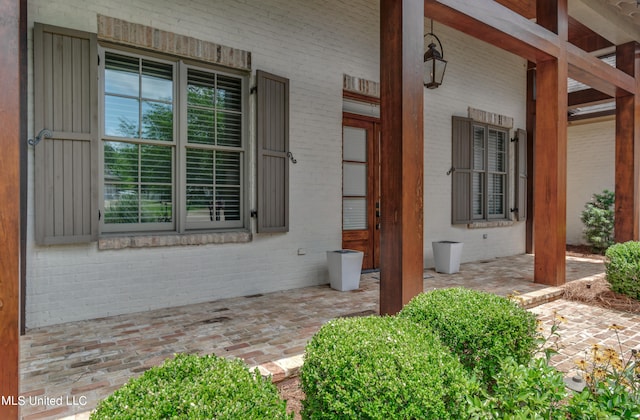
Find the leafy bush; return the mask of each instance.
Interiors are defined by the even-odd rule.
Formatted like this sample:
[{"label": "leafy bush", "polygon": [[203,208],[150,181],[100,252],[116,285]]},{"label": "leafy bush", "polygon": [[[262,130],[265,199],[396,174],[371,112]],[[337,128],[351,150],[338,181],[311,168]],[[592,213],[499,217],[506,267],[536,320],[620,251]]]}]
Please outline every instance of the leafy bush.
[{"label": "leafy bush", "polygon": [[566,419],[565,412],[562,402],[567,396],[562,374],[552,367],[548,365],[546,359],[541,358],[535,359],[526,365],[516,363],[514,359],[508,358],[501,362],[501,369],[495,378],[495,385],[491,394],[485,393],[482,398],[476,396],[472,398],[469,419],[532,419],[536,418],[553,419]]},{"label": "leafy bush", "polygon": [[133,379],[100,403],[90,419],[181,419],[185,418],[246,419],[289,419],[293,417],[286,414],[286,406],[284,401],[280,399],[277,389],[270,381],[257,373],[251,372],[241,360],[229,360],[212,355],[201,357],[194,355],[178,354],[174,359],[165,361],[162,366],[149,369],[141,377]]},{"label": "leafy bush", "polygon": [[466,396],[476,394],[479,386],[469,378],[460,364],[433,333],[426,332],[413,322],[403,318],[371,316],[373,317],[338,319],[325,324],[313,337],[306,348],[305,360],[301,372],[301,384],[307,398],[303,401],[302,417],[309,419],[434,419],[463,418],[466,411]]},{"label": "leafy bush", "polygon": [[494,382],[492,378],[499,373],[501,360],[512,356],[517,363],[525,364],[530,361],[535,346],[536,328],[536,316],[507,299],[488,293],[459,288],[436,290],[416,296],[403,308],[399,315],[412,320],[422,325],[424,331],[434,330],[469,371],[475,374],[490,388]]},{"label": "leafy bush", "polygon": [[608,384],[605,382],[598,382],[594,392],[587,388],[572,397],[569,401],[566,409],[569,418],[574,419],[635,419],[640,418],[640,400],[637,395],[630,394],[622,384]]},{"label": "leafy bush", "polygon": [[592,200],[585,204],[585,208],[581,215],[581,220],[585,226],[584,233],[587,241],[594,252],[601,253],[614,243],[614,207],[615,193],[605,189],[601,194],[594,194]]},{"label": "leafy bush", "polygon": [[608,328],[614,331],[618,344],[618,350],[611,347],[605,347],[599,344],[593,344],[590,350],[585,352],[585,357],[575,362],[581,373],[587,385],[583,392],[574,396],[568,406],[568,412],[575,418],[640,418],[640,350],[632,349],[625,354],[619,333],[624,327],[614,324]]},{"label": "leafy bush", "polygon": [[606,252],[606,256],[608,260],[605,264],[606,275],[613,291],[624,294],[632,298],[640,300],[640,242],[629,241],[629,242],[612,245]]}]

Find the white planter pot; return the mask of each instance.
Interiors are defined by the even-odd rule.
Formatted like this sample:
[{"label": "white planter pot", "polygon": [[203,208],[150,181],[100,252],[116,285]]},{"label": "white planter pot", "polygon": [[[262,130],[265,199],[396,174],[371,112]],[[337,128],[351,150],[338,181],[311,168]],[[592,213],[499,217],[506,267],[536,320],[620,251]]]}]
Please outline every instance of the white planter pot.
[{"label": "white planter pot", "polygon": [[435,263],[435,271],[441,273],[451,274],[459,272],[463,244],[462,242],[444,241],[434,241],[432,244]]},{"label": "white planter pot", "polygon": [[358,289],[362,266],[363,256],[363,252],[352,250],[335,250],[335,251],[326,251],[329,273],[330,286],[334,289],[341,291],[346,291]]}]

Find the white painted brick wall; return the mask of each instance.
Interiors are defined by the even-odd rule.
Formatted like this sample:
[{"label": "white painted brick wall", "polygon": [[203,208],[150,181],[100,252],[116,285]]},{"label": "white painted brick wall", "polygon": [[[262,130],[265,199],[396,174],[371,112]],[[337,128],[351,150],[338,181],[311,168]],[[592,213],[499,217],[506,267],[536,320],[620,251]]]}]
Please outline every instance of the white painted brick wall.
[{"label": "white painted brick wall", "polygon": [[567,206],[567,244],[582,244],[587,242],[583,236],[583,226],[580,217],[585,205],[591,198],[594,193],[599,193],[606,189],[614,192],[615,186],[615,120],[596,123],[570,126],[568,132]]},{"label": "white painted brick wall", "polygon": [[[481,260],[499,256],[512,255],[525,252],[525,223],[516,223],[511,227],[469,229],[464,225],[451,225],[451,177],[445,174],[451,166],[451,115],[467,116],[467,107],[471,107],[509,116],[514,118],[514,128],[525,128],[526,104],[526,61],[513,55],[474,39],[460,34],[435,22],[434,31],[442,42],[446,59],[448,63],[442,86],[434,90],[425,90],[424,106],[425,110],[425,225],[424,244],[425,266],[433,267],[432,241],[449,240],[464,242],[462,260],[467,261]],[[514,152],[513,147],[510,151],[510,169],[514,167]],[[510,204],[513,203],[514,187],[513,182],[510,186]],[[482,239],[485,233],[488,239]]]},{"label": "white painted brick wall", "polygon": [[[254,235],[252,243],[98,251],[96,244],[40,247],[33,244],[33,155],[30,156],[27,295],[27,327],[32,327],[96,317],[326,283],[325,250],[341,247],[341,138],[342,74],[379,81],[379,30],[378,3],[366,1],[322,0],[299,2],[284,0],[249,1],[123,0],[30,0],[28,14],[31,28],[34,21],[95,32],[97,13],[251,51],[253,67],[290,78],[291,82],[291,150],[299,162],[291,167],[289,234]],[[451,115],[466,115],[468,106],[515,117],[516,127],[524,127],[525,107],[525,61],[437,24],[434,29],[442,40],[449,63],[442,88],[425,91],[425,265],[432,265],[431,241],[447,239],[465,242],[464,262],[524,252],[524,225],[518,222],[514,227],[471,230],[450,225],[451,179],[445,174],[451,163]],[[306,256],[297,256],[297,248],[306,248]],[[255,144],[248,147],[253,164]],[[30,111],[30,133],[33,137],[33,115]],[[253,180],[250,186],[251,198],[256,196]],[[32,83],[28,92],[32,111]]]}]

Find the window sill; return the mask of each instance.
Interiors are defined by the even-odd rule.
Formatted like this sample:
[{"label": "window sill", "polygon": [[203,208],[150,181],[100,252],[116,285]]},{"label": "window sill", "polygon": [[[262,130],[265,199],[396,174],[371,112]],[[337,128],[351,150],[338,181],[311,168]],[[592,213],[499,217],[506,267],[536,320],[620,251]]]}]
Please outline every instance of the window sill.
[{"label": "window sill", "polygon": [[490,228],[501,227],[508,227],[512,226],[516,223],[511,220],[500,220],[496,221],[480,222],[475,222],[467,224],[467,228],[472,229]]},{"label": "window sill", "polygon": [[219,232],[176,234],[177,233],[166,234],[141,235],[121,236],[111,236],[103,237],[98,240],[98,250],[112,250],[130,248],[142,248],[155,247],[178,246],[200,245],[213,244],[246,243],[251,242],[252,238],[252,234],[246,230],[238,230],[240,231]]}]

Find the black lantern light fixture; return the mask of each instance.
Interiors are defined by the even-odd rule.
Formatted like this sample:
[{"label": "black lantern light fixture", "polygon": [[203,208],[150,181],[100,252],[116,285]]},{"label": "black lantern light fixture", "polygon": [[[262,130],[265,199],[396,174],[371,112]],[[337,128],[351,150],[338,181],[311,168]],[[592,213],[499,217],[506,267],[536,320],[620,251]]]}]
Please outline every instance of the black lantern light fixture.
[{"label": "black lantern light fixture", "polygon": [[436,40],[440,48],[440,52],[436,47],[436,45],[433,41],[428,45],[427,50],[424,54],[424,86],[430,89],[434,89],[441,85],[442,83],[447,63],[447,61],[443,59],[444,54],[442,45],[438,37],[433,32],[433,20],[431,20],[431,31],[424,36],[425,40],[428,35]]}]

